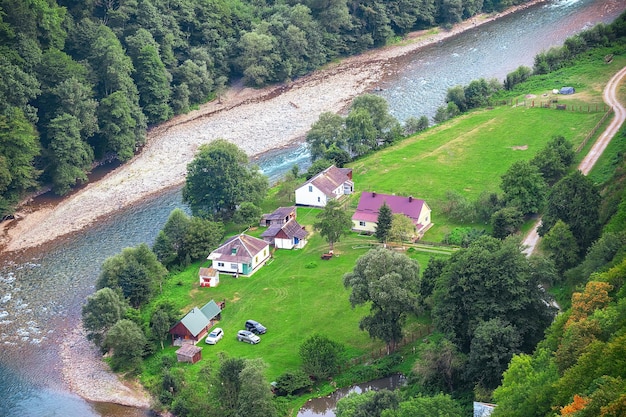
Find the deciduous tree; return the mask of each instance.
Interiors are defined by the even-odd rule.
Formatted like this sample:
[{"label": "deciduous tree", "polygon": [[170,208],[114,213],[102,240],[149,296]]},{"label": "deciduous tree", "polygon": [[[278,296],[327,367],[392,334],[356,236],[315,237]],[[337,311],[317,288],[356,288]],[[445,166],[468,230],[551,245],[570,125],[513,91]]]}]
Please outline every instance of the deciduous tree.
[{"label": "deciduous tree", "polygon": [[147,342],[144,334],[141,329],[134,321],[123,319],[117,322],[106,334],[105,339],[103,344],[104,348],[112,351],[111,362],[111,367],[114,371],[129,370],[134,372],[138,372],[143,364],[141,360]]},{"label": "deciduous tree", "polygon": [[501,189],[504,193],[504,200],[507,206],[516,206],[525,215],[536,213],[543,207],[546,195],[547,187],[544,179],[538,168],[526,161],[517,161],[512,165],[502,177]]},{"label": "deciduous tree", "polygon": [[409,313],[417,311],[419,298],[419,266],[417,262],[400,253],[383,248],[379,248],[371,250],[358,259],[353,271],[344,275],[344,285],[351,288],[350,300],[352,307],[368,303],[370,307],[370,314],[360,320],[360,329],[367,330],[371,337],[382,340],[387,344],[388,351],[393,351],[398,343],[402,338],[402,328]]},{"label": "deciduous tree", "polygon": [[343,208],[340,202],[335,199],[331,199],[327,203],[323,210],[316,216],[316,221],[314,225],[315,230],[319,231],[320,235],[328,241],[330,248],[331,253],[334,248],[334,244],[339,241],[341,237],[349,233],[352,223],[350,216]]},{"label": "deciduous tree", "polygon": [[224,218],[229,219],[235,212],[237,205],[245,201],[259,203],[264,196],[268,186],[267,178],[261,174],[257,167],[249,167],[247,155],[234,144],[222,139],[218,139],[206,145],[202,145],[193,161],[187,166],[187,178],[183,190],[183,200],[189,204],[194,215],[204,217]]},{"label": "deciduous tree", "polygon": [[87,332],[87,338],[100,347],[104,341],[104,337],[108,331],[115,323],[123,318],[126,311],[129,307],[128,303],[119,292],[109,288],[102,288],[87,298],[87,302],[82,308],[82,314],[83,326]]},{"label": "deciduous tree", "polygon": [[341,362],[341,356],[344,350],[343,346],[325,336],[319,334],[315,334],[304,341],[299,348],[299,355],[302,362],[302,368],[305,373],[319,380],[325,379],[337,373]]}]

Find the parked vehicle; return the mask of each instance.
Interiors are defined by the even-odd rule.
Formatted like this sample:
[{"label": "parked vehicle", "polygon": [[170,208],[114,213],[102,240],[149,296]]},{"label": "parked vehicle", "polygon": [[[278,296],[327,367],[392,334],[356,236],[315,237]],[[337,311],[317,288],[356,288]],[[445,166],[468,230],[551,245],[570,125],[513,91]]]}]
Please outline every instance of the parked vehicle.
[{"label": "parked vehicle", "polygon": [[254,320],[247,320],[245,324],[245,329],[259,335],[264,334],[265,334],[267,330],[265,326]]},{"label": "parked vehicle", "polygon": [[213,345],[223,338],[224,333],[222,329],[222,328],[217,327],[212,330],[206,338],[205,341],[206,344],[211,344]]},{"label": "parked vehicle", "polygon": [[237,338],[239,341],[246,342],[252,344],[256,344],[260,342],[261,338],[250,331],[246,330],[239,330],[237,334]]}]

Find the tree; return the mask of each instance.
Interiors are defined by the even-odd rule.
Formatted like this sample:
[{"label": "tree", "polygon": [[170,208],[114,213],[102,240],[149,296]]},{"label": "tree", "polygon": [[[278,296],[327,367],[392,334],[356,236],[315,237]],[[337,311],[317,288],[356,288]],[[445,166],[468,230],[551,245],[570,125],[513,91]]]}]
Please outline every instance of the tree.
[{"label": "tree", "polygon": [[548,142],[542,150],[540,150],[530,162],[533,165],[537,166],[547,183],[551,185],[555,183],[563,177],[567,172],[570,166],[574,160],[575,154],[572,143],[561,136],[556,136]]},{"label": "tree", "polygon": [[33,164],[34,158],[41,152],[34,127],[27,121],[23,111],[13,107],[6,115],[0,115],[0,214],[5,215],[13,211],[13,207],[25,191],[37,184],[36,180],[40,172],[36,170]]},{"label": "tree", "polygon": [[446,264],[446,259],[433,257],[431,256],[426,267],[423,272],[420,281],[420,287],[419,291],[422,299],[422,302],[429,298],[433,293],[438,278],[441,274]]},{"label": "tree", "polygon": [[318,119],[311,127],[306,136],[306,141],[309,147],[311,155],[311,160],[314,162],[319,159],[325,157],[327,151],[334,145],[340,148],[344,148],[345,144],[343,135],[344,127],[344,119],[340,115],[330,112],[325,112],[320,115]]},{"label": "tree", "polygon": [[524,222],[524,215],[516,206],[508,206],[497,211],[491,216],[492,236],[497,238],[502,239],[517,232]]},{"label": "tree", "polygon": [[223,223],[219,222],[215,222],[197,217],[191,217],[190,225],[184,238],[184,253],[193,261],[200,259],[207,256],[211,252],[218,247],[225,234],[225,229]]},{"label": "tree", "polygon": [[111,362],[111,367],[114,371],[129,370],[138,372],[142,364],[141,360],[147,342],[144,334],[141,329],[134,321],[123,319],[117,322],[106,334],[103,345],[105,349],[112,351]]},{"label": "tree", "polygon": [[238,406],[237,417],[277,417],[278,415],[276,408],[272,400],[273,396],[270,387],[263,373],[267,366],[262,359],[247,360],[244,367],[239,374],[240,384],[240,389],[238,399]]},{"label": "tree", "polygon": [[101,99],[98,109],[99,131],[99,135],[104,142],[104,151],[108,151],[116,153],[117,157],[120,161],[126,161],[132,158],[135,152],[137,146],[140,142],[136,134],[137,122],[133,116],[133,111],[131,102],[123,91],[117,91]]},{"label": "tree", "polygon": [[342,207],[340,202],[335,199],[331,199],[327,203],[323,210],[316,216],[316,221],[313,226],[315,230],[319,231],[320,235],[326,239],[329,244],[331,253],[333,251],[335,243],[339,241],[341,237],[349,233],[352,223],[350,216]]},{"label": "tree", "polygon": [[516,328],[509,323],[498,318],[494,318],[479,324],[476,328],[472,337],[468,358],[467,367],[468,379],[484,388],[491,390],[497,387],[500,383],[504,371],[507,367],[513,355],[519,353],[519,348],[521,344],[520,336]]},{"label": "tree", "polygon": [[437,282],[434,297],[433,317],[436,327],[450,338],[462,352],[469,352],[472,339],[478,325],[482,322],[497,318],[511,323],[519,332],[522,342],[520,350],[524,352],[530,352],[543,335],[544,330],[552,320],[553,316],[548,297],[540,287],[536,277],[531,272],[529,260],[522,252],[517,240],[510,238],[503,241],[488,236],[484,236],[471,243],[468,248],[459,250],[451,256]]},{"label": "tree", "polygon": [[388,205],[384,202],[382,206],[380,207],[377,219],[375,235],[379,242],[386,243],[388,237],[390,233],[392,225],[392,212]]},{"label": "tree", "polygon": [[86,173],[90,170],[94,157],[93,152],[89,145],[81,140],[80,133],[80,125],[77,118],[68,114],[64,114],[53,119],[48,126],[49,146],[47,152],[49,162],[52,164],[51,173],[54,192],[59,195],[67,193],[77,180],[84,182],[88,181]]},{"label": "tree", "polygon": [[302,370],[299,369],[294,371],[287,371],[276,379],[276,388],[278,395],[293,395],[310,389],[313,383],[310,377]]},{"label": "tree", "polygon": [[361,110],[361,109],[366,111],[377,133],[376,138],[380,140],[386,139],[388,133],[398,129],[399,123],[389,112],[389,106],[387,102],[384,98],[374,94],[364,94],[356,97],[352,102],[349,115],[353,112]]},{"label": "tree", "polygon": [[166,340],[169,334],[169,329],[178,321],[179,315],[179,310],[171,300],[161,300],[155,306],[150,321],[150,325],[152,340],[157,339],[161,344],[162,349],[164,348],[163,341]]},{"label": "tree", "polygon": [[335,413],[337,417],[378,417],[382,415],[383,411],[388,410],[396,410],[400,401],[400,397],[397,392],[386,389],[381,390],[371,390],[361,393],[351,393],[337,402]]},{"label": "tree", "polygon": [[189,204],[194,215],[202,217],[229,218],[233,215],[238,205],[245,201],[258,204],[265,195],[268,185],[267,178],[261,174],[257,167],[250,167],[245,153],[235,145],[222,139],[218,139],[206,145],[200,146],[197,155],[187,168],[187,178],[183,190],[183,200]]},{"label": "tree", "polygon": [[579,251],[577,243],[568,225],[561,220],[558,221],[543,238],[540,245],[549,253],[555,264],[558,270],[561,274],[566,270],[578,264],[579,260]]},{"label": "tree", "polygon": [[548,415],[551,409],[551,403],[554,393],[554,383],[560,378],[551,352],[544,348],[539,348],[532,356],[524,354],[514,355],[507,369],[504,373],[502,383],[493,393],[494,398],[498,406],[491,415],[495,417],[522,417]]},{"label": "tree", "polygon": [[92,341],[101,348],[105,336],[109,329],[116,323],[124,317],[126,311],[129,307],[128,303],[119,292],[109,288],[102,288],[87,298],[87,302],[82,308],[82,316],[83,326],[87,332],[87,338]]},{"label": "tree", "polygon": [[453,393],[463,385],[463,373],[466,363],[466,358],[453,343],[444,338],[435,343],[424,345],[419,361],[414,365],[413,369],[421,385],[425,388],[427,392],[435,393],[442,392]]},{"label": "tree", "polygon": [[466,415],[459,403],[454,400],[451,396],[439,393],[433,396],[419,396],[411,398],[409,400],[401,402],[396,410],[386,410],[381,413],[381,417],[424,417],[428,416],[447,417],[461,417]]},{"label": "tree", "polygon": [[377,146],[378,132],[371,115],[367,109],[363,108],[354,108],[348,115],[345,120],[345,135],[350,154],[359,156],[364,154]]},{"label": "tree", "polygon": [[402,243],[409,241],[415,236],[415,226],[412,220],[407,216],[401,213],[396,213],[392,215],[391,226],[389,230],[388,237],[389,240]]},{"label": "tree", "polygon": [[331,340],[325,336],[318,334],[314,334],[304,341],[300,346],[299,351],[299,355],[302,362],[302,368],[306,374],[311,376],[319,380],[324,380],[337,373],[341,363],[341,358],[344,348],[341,344]]},{"label": "tree", "polygon": [[313,162],[308,168],[305,176],[308,181],[310,179],[319,173],[323,171],[332,165],[332,161],[325,158],[321,158],[323,159],[318,159]]},{"label": "tree", "polygon": [[141,244],[136,247],[123,249],[122,253],[108,258],[103,262],[101,274],[96,284],[98,289],[107,287],[115,289],[120,288],[123,294],[129,301],[131,306],[138,307],[150,300],[156,289],[159,286],[167,271],[159,261],[155,255],[146,244]]},{"label": "tree", "polygon": [[257,224],[261,216],[261,209],[251,202],[244,202],[239,205],[233,217],[233,221],[238,224],[246,226],[250,226],[254,224]]},{"label": "tree", "polygon": [[600,233],[599,218],[600,195],[596,187],[590,179],[583,175],[580,171],[576,171],[563,178],[553,186],[548,196],[546,207],[538,232],[540,236],[544,236],[559,219],[568,225],[578,244],[580,250],[579,255],[583,254]]},{"label": "tree", "polygon": [[421,132],[429,127],[429,121],[427,116],[422,116],[419,118],[414,117],[410,117],[405,121],[404,128],[404,133],[407,135],[412,135],[418,132]]},{"label": "tree", "polygon": [[187,214],[179,208],[175,208],[170,214],[165,224],[159,233],[153,247],[153,251],[161,263],[167,267],[175,263],[180,263],[185,256],[184,249],[184,239],[188,232],[191,220]]},{"label": "tree", "polygon": [[244,358],[226,358],[221,363],[217,375],[217,382],[214,386],[216,399],[219,405],[221,414],[225,416],[231,417],[235,416],[239,407],[239,397],[242,382],[240,376],[241,371],[245,368],[246,362]]},{"label": "tree", "polygon": [[344,287],[351,287],[350,302],[353,307],[368,303],[370,307],[370,314],[360,320],[360,329],[369,331],[370,337],[386,341],[388,351],[394,351],[397,344],[402,338],[402,328],[408,313],[417,311],[419,298],[419,266],[417,262],[402,254],[383,248],[378,248],[369,251],[358,259],[353,271],[344,275]]},{"label": "tree", "polygon": [[544,204],[546,194],[547,186],[543,177],[538,168],[526,161],[517,161],[512,165],[502,177],[501,189],[504,193],[504,200],[507,206],[516,206],[525,215],[536,213],[541,210]]}]

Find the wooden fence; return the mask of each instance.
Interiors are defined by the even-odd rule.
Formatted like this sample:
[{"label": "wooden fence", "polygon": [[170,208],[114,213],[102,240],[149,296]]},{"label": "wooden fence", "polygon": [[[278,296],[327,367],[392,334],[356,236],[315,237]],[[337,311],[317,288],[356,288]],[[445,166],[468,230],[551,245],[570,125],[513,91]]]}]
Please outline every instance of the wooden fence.
[{"label": "wooden fence", "polygon": [[604,115],[601,119],[585,138],[581,144],[577,147],[576,151],[577,153],[581,151],[586,145],[590,138],[594,136],[603,123],[604,123],[608,116],[614,112],[614,110],[611,106],[609,109]]},{"label": "wooden fence", "polygon": [[611,111],[610,107],[603,103],[580,105],[559,103],[557,99],[536,100],[534,99],[511,99],[507,100],[502,100],[490,103],[490,107],[507,105],[506,106],[536,107],[560,110],[563,111],[571,111],[589,113],[604,112]]}]

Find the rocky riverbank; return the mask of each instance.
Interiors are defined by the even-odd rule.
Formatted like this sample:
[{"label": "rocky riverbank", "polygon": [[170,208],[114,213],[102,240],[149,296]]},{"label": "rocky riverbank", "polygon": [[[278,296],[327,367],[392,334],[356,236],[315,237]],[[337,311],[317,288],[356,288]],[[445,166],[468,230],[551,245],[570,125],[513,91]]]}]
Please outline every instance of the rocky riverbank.
[{"label": "rocky riverbank", "polygon": [[303,137],[322,112],[340,112],[346,108],[354,97],[376,87],[390,61],[425,46],[445,39],[543,0],[536,0],[498,14],[477,16],[446,31],[440,29],[411,33],[403,43],[349,58],[289,83],[260,89],[254,89],[235,86],[218,102],[207,103],[198,110],[177,117],[153,129],[148,133],[147,144],[131,161],[55,205],[32,208],[27,204],[22,207],[13,220],[3,222],[0,227],[0,240],[5,252],[19,251],[37,246],[88,226],[99,219],[163,190],[184,183],[187,164],[192,160],[198,147],[217,138],[223,138],[235,143],[252,157],[273,148],[279,148]]},{"label": "rocky riverbank", "polygon": [[82,326],[68,334],[61,346],[61,351],[63,379],[69,390],[92,402],[108,402],[138,408],[148,409],[152,403],[149,395],[138,382],[124,380],[111,372],[108,366],[103,360],[96,346],[87,340]]}]

